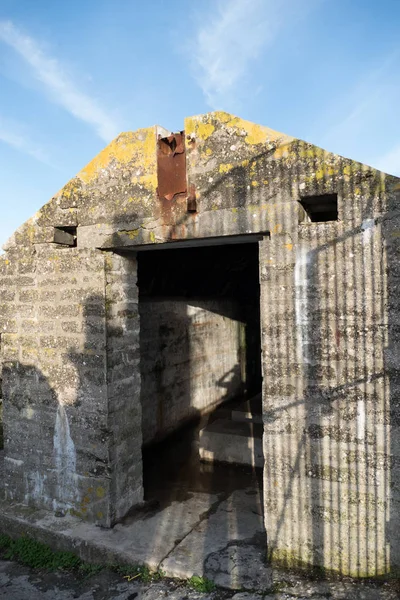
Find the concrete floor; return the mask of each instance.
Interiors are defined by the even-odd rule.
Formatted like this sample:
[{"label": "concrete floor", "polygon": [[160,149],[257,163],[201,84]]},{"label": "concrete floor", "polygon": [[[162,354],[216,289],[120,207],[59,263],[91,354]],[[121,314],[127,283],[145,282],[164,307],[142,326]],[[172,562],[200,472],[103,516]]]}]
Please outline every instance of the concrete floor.
[{"label": "concrete floor", "polygon": [[160,568],[170,577],[187,578],[194,574],[209,577],[219,585],[230,588],[267,589],[271,586],[271,570],[264,565],[265,545],[262,514],[258,497],[252,488],[235,491],[226,498],[220,498],[204,493],[192,493],[186,500],[174,501],[167,506],[135,517],[130,523],[118,524],[111,530],[96,528],[71,516],[58,518],[48,511],[33,511],[20,506],[0,506],[0,531],[14,535],[28,533],[52,546],[78,551],[83,559],[96,563],[145,564],[154,569]]},{"label": "concrete floor", "polygon": [[144,452],[145,495],[147,502],[143,509],[135,509],[109,531],[84,523],[72,516],[58,517],[47,511],[37,511],[21,506],[0,506],[0,529],[4,532],[28,531],[50,544],[78,550],[83,558],[93,562],[111,562],[145,564],[154,569],[162,569],[168,577],[188,578],[195,574],[208,577],[223,587],[235,589],[269,589],[271,585],[271,570],[265,565],[266,541],[262,505],[261,472],[250,468],[227,465],[216,465],[200,463],[197,445],[197,427],[184,429],[163,443]]},{"label": "concrete floor", "polygon": [[[271,570],[265,565],[266,546],[262,494],[262,471],[251,467],[205,463],[201,462],[198,449],[199,431],[204,425],[204,419],[192,427],[184,428],[160,444],[144,451],[144,474],[145,498],[150,502],[157,502],[159,508],[145,519],[146,524],[152,526],[153,519],[159,519],[154,539],[150,544],[157,553],[164,554],[158,565],[168,576],[186,578],[194,574],[206,576],[223,587],[254,589],[254,582],[262,589],[269,589],[271,582]],[[139,526],[128,517],[120,527]],[[210,419],[216,419],[219,415],[213,414]]]}]

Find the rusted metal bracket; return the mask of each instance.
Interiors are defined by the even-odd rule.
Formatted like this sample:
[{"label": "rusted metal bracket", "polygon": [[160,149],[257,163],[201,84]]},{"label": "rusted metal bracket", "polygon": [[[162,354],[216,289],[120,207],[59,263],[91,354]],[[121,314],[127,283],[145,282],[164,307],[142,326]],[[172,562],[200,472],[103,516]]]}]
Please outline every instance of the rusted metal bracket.
[{"label": "rusted metal bracket", "polygon": [[157,149],[157,165],[158,187],[158,195],[160,199],[172,200],[178,195],[187,195],[187,208],[188,212],[196,212],[197,209],[194,189],[188,194],[187,184],[186,161],[185,135],[183,131],[163,138],[159,135]]}]

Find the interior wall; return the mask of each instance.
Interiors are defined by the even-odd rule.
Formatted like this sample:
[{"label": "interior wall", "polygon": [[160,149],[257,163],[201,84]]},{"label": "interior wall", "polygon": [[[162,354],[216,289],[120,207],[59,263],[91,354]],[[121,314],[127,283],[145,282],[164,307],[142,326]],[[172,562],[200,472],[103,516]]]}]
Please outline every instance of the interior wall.
[{"label": "interior wall", "polygon": [[243,383],[242,355],[244,324],[237,319],[239,310],[238,303],[225,298],[191,300],[184,298],[166,298],[146,299],[140,304],[141,333],[140,338],[141,358],[142,419],[143,442],[147,443],[175,429],[186,420],[206,413],[222,402],[240,393]]},{"label": "interior wall", "polygon": [[244,392],[258,393],[261,387],[259,302],[258,251],[257,244],[163,250],[138,253],[139,308],[140,316],[141,395],[143,421],[143,442],[147,443],[175,429],[185,420],[209,411],[222,402]]}]

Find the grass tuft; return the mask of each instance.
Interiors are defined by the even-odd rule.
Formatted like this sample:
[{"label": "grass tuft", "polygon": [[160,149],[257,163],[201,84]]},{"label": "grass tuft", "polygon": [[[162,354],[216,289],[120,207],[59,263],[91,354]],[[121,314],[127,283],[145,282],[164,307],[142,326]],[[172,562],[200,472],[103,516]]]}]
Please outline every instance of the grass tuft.
[{"label": "grass tuft", "polygon": [[144,583],[148,583],[160,580],[161,578],[165,577],[164,573],[160,570],[156,571],[151,571],[147,566],[133,565],[115,565],[113,568],[114,571],[121,575],[129,581],[136,580],[140,581]]},{"label": "grass tuft", "polygon": [[215,590],[216,586],[212,581],[206,578],[194,575],[188,580],[188,585],[193,589],[198,592],[205,593],[209,593]]},{"label": "grass tuft", "polygon": [[[15,540],[6,535],[0,534],[0,558],[8,560],[14,560],[33,569],[51,571],[61,570],[72,571],[86,577],[90,577],[95,575],[105,568],[109,568],[129,581],[137,580],[143,583],[152,583],[166,577],[162,570],[152,571],[147,566],[139,565],[114,565],[106,567],[101,565],[83,562],[80,558],[71,552],[61,551],[54,551],[46,545],[26,536],[22,536]],[[214,591],[216,587],[214,583],[206,578],[193,575],[187,582],[190,587],[198,592],[207,593]]]}]

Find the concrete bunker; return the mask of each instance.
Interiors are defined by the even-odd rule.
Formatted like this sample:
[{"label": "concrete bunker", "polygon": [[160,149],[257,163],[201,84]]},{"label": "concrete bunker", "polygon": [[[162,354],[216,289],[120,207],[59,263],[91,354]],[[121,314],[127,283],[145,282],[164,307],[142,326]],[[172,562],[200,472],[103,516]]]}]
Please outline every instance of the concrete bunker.
[{"label": "concrete bunker", "polygon": [[[358,576],[386,574],[399,568],[399,389],[400,353],[398,349],[399,179],[323,150],[314,145],[220,112],[185,119],[184,131],[174,135],[159,126],[121,134],[10,238],[0,259],[0,314],[5,453],[5,506],[26,505],[106,527],[121,522],[133,507],[140,507],[146,494],[146,459],[142,461],[142,448],[174,432],[175,426],[195,417],[206,419],[213,409],[224,411],[246,384],[258,395],[260,375],[256,352],[256,283],[240,284],[258,269],[262,387],[262,423],[263,437],[263,486],[260,512],[264,512],[268,558],[288,566],[311,565]],[[185,380],[184,356],[189,346],[194,357]],[[206,327],[204,355],[194,331]],[[243,324],[255,339],[243,344]],[[249,290],[254,310],[246,311]],[[203,357],[218,351],[218,362]],[[241,270],[238,266],[247,255],[250,263]],[[150,561],[154,547],[145,556]]]}]

